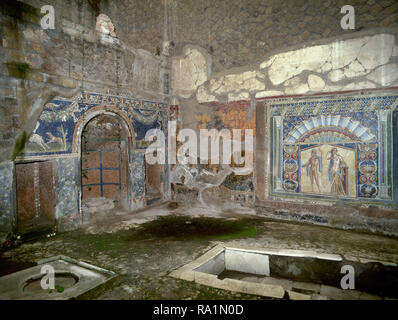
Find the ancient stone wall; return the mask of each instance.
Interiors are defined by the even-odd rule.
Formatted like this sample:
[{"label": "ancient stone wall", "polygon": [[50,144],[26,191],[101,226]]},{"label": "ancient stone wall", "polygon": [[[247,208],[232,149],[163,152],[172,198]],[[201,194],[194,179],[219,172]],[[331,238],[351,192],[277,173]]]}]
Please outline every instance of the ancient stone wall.
[{"label": "ancient stone wall", "polygon": [[[0,231],[11,232],[16,220],[16,193],[15,164],[30,161],[40,161],[51,162],[54,179],[54,217],[59,230],[75,229],[83,220],[80,209],[81,182],[80,161],[80,133],[83,116],[91,111],[100,113],[110,108],[125,114],[126,121],[135,135],[129,138],[130,158],[128,165],[129,208],[133,209],[145,206],[145,172],[143,150],[145,144],[144,137],[148,126],[167,126],[163,119],[167,120],[169,95],[164,88],[164,74],[170,73],[170,67],[165,56],[156,55],[154,50],[148,51],[130,46],[123,37],[129,32],[128,27],[119,16],[126,16],[125,7],[116,5],[116,1],[25,1],[5,0],[0,3],[0,145],[0,188],[2,192],[0,199]],[[39,13],[42,5],[53,5],[55,10],[55,29],[43,29],[40,24],[43,14]],[[102,21],[96,21],[99,14],[104,14]],[[31,190],[39,199],[40,195],[36,190]],[[34,176],[40,188],[38,177]],[[114,24],[110,33],[110,23]]]},{"label": "ancient stone wall", "polygon": [[[369,131],[376,136],[376,158],[365,148],[366,163],[352,162],[349,176],[355,168],[357,185],[353,187],[353,176],[348,182],[350,200],[338,196],[330,200],[323,187],[320,195],[313,196],[293,176],[282,182],[285,166],[276,166],[275,149],[284,150],[285,144],[296,144],[295,133],[278,140],[274,131],[275,123],[293,120],[301,128],[298,121],[316,123],[322,115],[330,116],[334,126],[345,128],[336,117],[346,112],[340,102],[325,111],[297,108],[313,118],[304,119],[302,114],[291,114],[292,119],[272,112],[276,105],[308,103],[316,95],[318,107],[343,97],[351,99],[363,95],[377,99],[387,96],[396,97],[394,91],[398,86],[398,6],[395,0],[359,0],[349,3],[355,8],[356,30],[343,30],[340,26],[341,8],[346,2],[338,0],[319,1],[235,0],[200,1],[154,0],[147,1],[75,0],[66,1],[56,0],[3,0],[0,4],[0,133],[2,182],[8,191],[2,198],[4,225],[10,227],[10,215],[13,211],[12,173],[15,156],[57,158],[58,173],[66,178],[57,182],[58,192],[78,197],[79,188],[72,187],[78,176],[78,150],[73,149],[73,131],[83,108],[88,109],[105,106],[78,99],[94,98],[97,92],[115,108],[129,108],[129,103],[137,97],[138,110],[131,109],[130,125],[137,119],[144,122],[155,114],[154,109],[141,111],[143,102],[172,104],[168,119],[179,121],[179,128],[253,129],[256,136],[256,166],[250,173],[238,174],[239,167],[231,168],[208,166],[188,188],[200,198],[215,195],[264,208],[278,209],[277,215],[285,215],[284,207],[295,220],[319,221],[342,227],[362,226],[362,228],[397,234],[395,205],[398,189],[390,182],[398,170],[380,172],[380,164],[389,165],[387,160],[396,154],[396,147],[391,138],[394,134],[395,101],[390,100],[384,109],[372,104],[350,116],[355,126],[359,112],[372,111],[366,125],[349,128],[363,140],[343,142],[338,151],[360,156],[359,145],[369,141],[362,135]],[[144,152],[132,153],[131,163],[132,209],[141,207],[145,197]],[[76,226],[78,199],[71,208],[67,197],[58,203],[56,215],[72,228]],[[49,3],[55,7],[55,30],[43,30],[40,26],[40,7]],[[327,203],[333,206],[323,217],[315,216],[313,206]],[[377,159],[377,179],[361,176],[361,171],[371,170],[373,160]],[[105,14],[103,21],[112,21],[112,29],[103,29],[96,19],[101,14]],[[137,146],[144,148],[144,130],[138,132]],[[388,207],[380,216],[366,206]],[[289,205],[279,193],[283,187],[282,193],[298,191],[299,195],[288,195]],[[163,186],[168,189],[168,166],[165,166]],[[51,126],[46,124],[48,114],[58,117]],[[331,215],[339,209],[343,214],[332,223]],[[346,217],[363,213],[363,219],[351,220]],[[358,198],[361,193],[372,196],[365,202]],[[61,125],[68,127],[68,133],[54,130]],[[173,170],[171,183],[180,178]],[[293,212],[299,202],[302,206],[301,212]],[[309,156],[308,150],[301,150],[306,160]],[[384,186],[378,183],[384,177]],[[320,147],[315,152],[326,151]]]},{"label": "ancient stone wall", "polygon": [[[103,0],[75,1],[52,1],[60,18],[85,26],[95,23],[96,14],[105,13],[111,18],[120,40],[136,48],[143,49],[153,54],[161,51],[165,35],[173,42],[172,53],[181,54],[186,44],[201,46],[213,57],[212,72],[220,72],[258,62],[271,53],[310,42],[372,29],[397,26],[398,16],[398,6],[395,0],[354,0],[349,3],[355,10],[355,30],[343,30],[340,25],[340,21],[343,16],[340,11],[346,2],[342,0],[319,1],[315,0],[241,0],[204,0],[200,1],[188,0],[183,1],[173,0],[121,0],[117,1]],[[37,7],[49,3],[43,0],[25,0],[25,2]]]},{"label": "ancient stone wall", "polygon": [[[86,143],[82,134],[87,123],[99,116],[105,114],[121,124],[126,135],[118,141],[113,142],[116,146],[104,148],[109,152],[117,148],[119,143],[125,147],[125,158],[126,163],[113,166],[120,167],[119,173],[111,173],[112,179],[107,182],[114,182],[113,178],[119,176],[124,197],[118,204],[128,211],[144,207],[146,202],[145,148],[151,143],[145,140],[146,131],[156,128],[167,132],[168,108],[167,104],[132,98],[91,93],[82,93],[71,99],[53,99],[50,103],[46,104],[32,134],[26,143],[22,152],[16,157],[15,161],[4,162],[0,169],[0,186],[3,191],[0,198],[0,231],[10,231],[16,221],[17,211],[14,204],[14,198],[18,199],[20,195],[16,191],[13,169],[14,163],[47,162],[52,164],[54,171],[54,190],[46,190],[47,193],[54,193],[55,221],[59,231],[75,229],[83,222],[89,222],[90,218],[84,210],[80,200],[85,198],[85,193],[92,191],[97,187],[106,188],[106,168],[112,167],[111,163],[118,162],[118,157],[113,154],[111,158],[102,153],[94,155],[96,161],[90,166],[82,155]],[[163,189],[159,192],[167,197],[169,186],[167,182],[168,169],[166,165],[159,174],[164,178]],[[105,191],[95,195],[115,200]],[[86,147],[93,152],[99,152],[94,148],[92,143]],[[87,165],[91,170],[102,168],[94,172],[88,172]],[[112,137],[108,136],[104,139],[109,143]],[[36,194],[36,187],[28,191]],[[89,179],[93,173],[95,178]]]},{"label": "ancient stone wall", "polygon": [[[221,72],[236,67],[246,66],[261,60],[268,54],[307,42],[329,38],[381,27],[390,27],[397,24],[398,18],[398,6],[395,0],[356,0],[348,2],[341,0],[329,0],[325,1],[309,0],[216,0],[204,0],[200,1],[190,0],[181,1],[175,0],[159,0],[145,1],[135,0],[129,1],[126,6],[129,10],[130,17],[121,19],[119,26],[124,24],[129,26],[129,31],[126,35],[126,41],[137,47],[153,52],[157,47],[161,47],[162,35],[164,31],[163,26],[167,26],[168,39],[175,43],[175,52],[180,55],[185,45],[189,44],[203,47],[213,57],[212,72]],[[343,16],[340,11],[343,6],[349,4],[355,8],[355,30],[343,30],[340,26],[340,21]],[[163,8],[166,3],[168,18],[165,23]],[[123,6],[125,0],[118,5]]]},{"label": "ancient stone wall", "polygon": [[[0,3],[0,34],[1,38],[0,57],[0,88],[1,92],[0,109],[0,142],[3,151],[0,156],[0,162],[12,158],[26,139],[23,134],[24,130],[28,136],[33,130],[44,105],[56,96],[72,96],[81,90],[103,93],[120,94],[159,101],[167,101],[167,95],[163,94],[163,74],[168,72],[167,62],[164,58],[138,48],[134,48],[122,41],[118,34],[124,34],[128,31],[116,24],[116,37],[104,34],[96,29],[96,18],[102,10],[93,4],[98,1],[25,1],[5,0]],[[55,12],[55,29],[43,30],[40,25],[41,14],[40,7],[46,4],[54,5]],[[108,5],[104,8],[112,13],[115,22],[119,13],[123,16],[123,6],[115,6],[115,1],[107,1]]]}]

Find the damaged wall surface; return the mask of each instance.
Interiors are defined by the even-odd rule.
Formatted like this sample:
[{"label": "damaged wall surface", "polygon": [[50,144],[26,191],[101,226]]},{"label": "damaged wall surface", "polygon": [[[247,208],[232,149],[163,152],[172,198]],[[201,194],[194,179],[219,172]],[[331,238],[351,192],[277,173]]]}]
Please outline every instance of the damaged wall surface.
[{"label": "damaged wall surface", "polygon": [[[0,162],[0,182],[2,192],[0,198],[0,227],[2,232],[11,232],[17,224],[18,200],[15,165],[34,163],[51,163],[52,190],[47,190],[54,198],[52,214],[59,230],[72,230],[88,220],[81,214],[81,134],[85,124],[94,116],[105,113],[121,118],[130,130],[128,169],[129,202],[127,207],[132,210],[145,206],[145,165],[143,153],[148,143],[144,139],[147,129],[156,128],[167,131],[168,107],[170,95],[166,93],[164,74],[170,74],[170,64],[165,56],[132,47],[119,38],[125,31],[113,18],[124,11],[113,2],[73,1],[69,3],[50,1],[55,13],[55,29],[44,30],[39,23],[43,15],[40,11],[42,5],[49,5],[48,1],[25,1],[5,0],[0,3],[0,33],[1,37],[0,56],[0,143],[1,147]],[[35,212],[34,218],[40,218],[40,201],[43,197],[42,169],[40,164],[40,169],[33,172],[28,180],[32,188]],[[168,184],[164,184],[162,192],[168,190]],[[163,176],[168,174],[168,168],[164,168]]]},{"label": "damaged wall surface", "polygon": [[[255,207],[259,214],[285,219],[398,234],[397,187],[394,183],[398,170],[395,166],[396,148],[396,116],[398,77],[398,7],[395,1],[354,1],[356,30],[343,30],[340,25],[342,1],[289,1],[259,0],[237,1],[178,1],[174,0],[88,1],[3,0],[0,5],[0,91],[0,187],[0,228],[9,231],[15,226],[17,207],[17,166],[37,162],[29,176],[36,213],[40,211],[42,162],[50,162],[54,197],[54,218],[61,230],[72,230],[90,218],[82,214],[81,196],[82,192],[81,138],[85,125],[97,115],[112,115],[124,124],[128,142],[125,184],[128,209],[134,210],[158,200],[159,189],[163,200],[170,195],[177,201],[199,200],[202,206],[214,203],[223,210],[230,204]],[[177,122],[177,136],[181,129],[190,128],[198,132],[202,129],[252,130],[255,141],[254,150],[243,150],[242,155],[254,151],[254,167],[248,169],[232,161],[231,165],[212,163],[194,165],[176,164],[151,167],[146,164],[144,152],[150,143],[143,138],[149,129],[158,128],[168,135],[168,120]],[[43,30],[40,25],[40,7],[49,3],[55,7],[55,30]],[[170,150],[175,151],[182,145],[171,136]]]},{"label": "damaged wall surface", "polygon": [[[88,1],[75,0],[68,3],[56,1],[28,1],[5,0],[0,2],[0,33],[1,37],[0,56],[0,88],[1,92],[0,107],[0,141],[3,151],[0,155],[0,162],[13,159],[20,146],[33,131],[45,104],[57,97],[71,98],[82,90],[98,93],[120,95],[165,102],[170,96],[163,93],[163,74],[168,73],[170,68],[164,56],[157,56],[152,52],[132,47],[118,38],[124,32],[116,25],[114,33],[108,35],[106,30],[96,28],[96,20],[100,13],[98,8],[93,8]],[[43,16],[40,12],[41,6],[49,4],[54,5],[55,19],[54,29],[43,30],[39,22]],[[111,18],[116,18],[124,10],[110,1],[107,5],[113,8]]]},{"label": "damaged wall surface", "polygon": [[[395,188],[392,183],[394,176],[392,160],[395,156],[394,141],[395,127],[396,93],[387,91],[376,94],[381,89],[396,88],[398,84],[398,45],[396,29],[384,33],[364,32],[338,38],[271,55],[261,63],[222,73],[212,74],[209,70],[213,62],[210,55],[202,48],[187,45],[182,55],[173,58],[173,74],[191,74],[184,82],[174,81],[174,89],[178,99],[182,124],[197,130],[210,128],[223,129],[237,129],[252,128],[256,137],[256,149],[254,173],[239,178],[246,187],[241,193],[226,199],[257,206],[259,213],[275,217],[326,224],[346,228],[356,228],[394,234],[398,232]],[[210,194],[224,197],[227,192],[223,188],[227,186],[232,190],[241,188],[242,183],[230,177],[212,190]],[[333,157],[344,160],[345,169],[338,170],[343,184],[332,184],[333,176],[329,171],[329,166],[333,166]],[[316,162],[319,188],[314,175],[310,176],[310,159]],[[274,193],[286,193],[287,203]],[[379,214],[375,210],[365,211],[369,207],[379,207]],[[316,210],[317,205],[329,207],[329,209]],[[189,189],[194,190],[200,188],[194,185]],[[304,203],[303,208],[294,205]],[[262,112],[259,119],[258,110]]]},{"label": "damaged wall surface", "polygon": [[[398,22],[398,6],[395,0],[353,0],[348,3],[341,0],[314,1],[308,0],[242,0],[203,0],[199,1],[189,0],[182,1],[174,0],[146,0],[144,5],[142,0],[117,1],[121,8],[131,16],[115,22],[116,29],[122,29],[121,39],[125,42],[152,52],[158,47],[162,47],[162,34],[167,32],[169,40],[175,44],[174,50],[178,55],[182,53],[185,45],[198,45],[211,54],[213,61],[211,71],[217,73],[253,64],[262,61],[267,53],[279,52],[295,46],[314,41],[356,33],[360,30],[368,30],[376,28],[391,27]],[[349,4],[355,8],[355,30],[343,30],[340,26],[340,21],[343,16],[340,11],[343,6]],[[112,10],[117,6],[111,1],[101,1],[101,7],[115,21]],[[168,19],[164,20],[164,10],[168,11]]]},{"label": "damaged wall surface", "polygon": [[224,102],[287,95],[292,95],[380,88],[398,85],[397,65],[398,61],[398,47],[396,39],[396,29],[394,33],[381,33],[371,35],[364,33],[353,38],[344,38],[332,40],[327,44],[314,45],[273,55],[256,66],[237,72],[229,72],[225,74],[217,74],[209,76],[208,67],[211,63],[210,59],[195,48],[187,49],[185,55],[174,58],[173,67],[174,73],[192,74],[190,81],[174,82],[174,91],[184,99],[196,93],[197,102],[202,103],[217,101]]},{"label": "damaged wall surface", "polygon": [[14,181],[13,176],[14,165],[11,161],[7,163],[3,163],[0,167],[0,183],[2,191],[0,197],[0,212],[2,213],[0,216],[0,226],[2,232],[12,230],[14,211],[14,207],[13,184]]},{"label": "damaged wall surface", "polygon": [[[84,93],[71,100],[54,100],[46,105],[33,133],[26,144],[26,147],[16,159],[17,163],[55,159],[58,168],[55,205],[56,209],[55,216],[59,230],[73,229],[85,220],[80,209],[80,197],[82,190],[81,164],[81,134],[86,124],[97,115],[104,114],[121,117],[129,129],[130,136],[127,142],[130,150],[128,158],[128,175],[127,179],[128,199],[127,209],[132,210],[145,207],[145,164],[144,151],[149,142],[144,140],[147,130],[157,128],[167,133],[168,108],[167,104],[115,96],[108,96],[97,94]],[[13,212],[10,206],[10,196],[1,200],[1,206],[9,209],[4,213],[5,218],[13,220]],[[12,194],[6,173],[12,171],[12,166],[2,175],[4,180],[0,187],[5,190],[9,190],[8,194]],[[168,185],[164,185],[164,194],[168,193]]]}]

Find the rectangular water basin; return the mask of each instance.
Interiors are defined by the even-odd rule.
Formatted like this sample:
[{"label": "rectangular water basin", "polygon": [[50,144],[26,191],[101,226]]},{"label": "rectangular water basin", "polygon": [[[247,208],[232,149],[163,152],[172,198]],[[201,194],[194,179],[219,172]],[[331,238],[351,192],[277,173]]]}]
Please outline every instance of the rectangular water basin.
[{"label": "rectangular water basin", "polygon": [[[348,260],[337,254],[318,253],[314,251],[260,248],[256,249],[250,248],[227,247],[219,245],[209,251],[194,261],[174,271],[170,275],[174,277],[217,288],[272,298],[305,299],[367,299],[398,298],[398,269],[396,263],[376,261],[366,261],[358,259],[352,259]],[[354,271],[354,281],[355,289],[341,289],[341,280],[346,273],[341,271],[344,265],[350,265]]]}]

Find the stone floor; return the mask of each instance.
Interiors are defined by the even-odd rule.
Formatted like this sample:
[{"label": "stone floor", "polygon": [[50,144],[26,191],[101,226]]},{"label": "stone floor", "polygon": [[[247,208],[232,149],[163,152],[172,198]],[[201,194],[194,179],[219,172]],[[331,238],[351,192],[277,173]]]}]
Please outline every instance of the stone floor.
[{"label": "stone floor", "polygon": [[138,240],[130,237],[131,233],[142,223],[154,218],[171,214],[180,215],[209,216],[227,219],[239,219],[239,217],[255,217],[254,210],[236,206],[221,210],[211,207],[205,208],[188,204],[171,209],[166,203],[158,206],[132,213],[114,210],[96,214],[91,223],[76,231],[59,234],[51,238],[24,244],[6,251],[0,252],[0,263],[12,263],[23,266],[30,262],[61,254],[116,272],[118,276],[105,284],[80,297],[82,299],[261,299],[263,298],[208,287],[169,277],[168,273],[195,259],[211,248],[222,243],[232,246],[241,246],[312,250],[322,253],[334,253],[365,260],[375,260],[398,263],[398,239],[377,235],[353,232],[312,225],[296,224],[257,217],[258,234],[252,237],[231,239],[223,241],[205,238],[176,239],[172,237],[162,238],[150,237]]}]

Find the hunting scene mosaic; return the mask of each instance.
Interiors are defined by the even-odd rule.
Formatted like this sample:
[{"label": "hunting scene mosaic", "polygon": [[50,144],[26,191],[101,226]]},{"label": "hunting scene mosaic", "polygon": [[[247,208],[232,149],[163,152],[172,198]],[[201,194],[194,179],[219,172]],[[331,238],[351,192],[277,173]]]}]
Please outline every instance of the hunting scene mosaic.
[{"label": "hunting scene mosaic", "polygon": [[113,96],[109,96],[91,93],[84,93],[71,100],[60,100],[56,99],[46,105],[35,128],[28,141],[22,154],[24,157],[33,156],[65,154],[72,153],[72,145],[76,138],[74,134],[78,122],[81,117],[95,107],[104,106],[111,106],[118,110],[122,111],[128,118],[134,128],[135,136],[136,149],[144,149],[151,143],[144,140],[146,132],[150,129],[157,128],[167,132],[168,108],[166,104],[143,100]]}]

